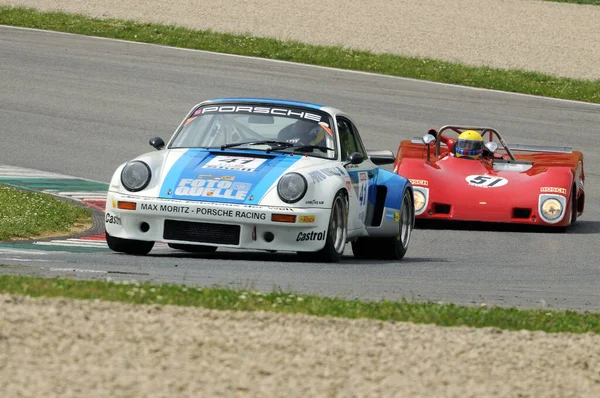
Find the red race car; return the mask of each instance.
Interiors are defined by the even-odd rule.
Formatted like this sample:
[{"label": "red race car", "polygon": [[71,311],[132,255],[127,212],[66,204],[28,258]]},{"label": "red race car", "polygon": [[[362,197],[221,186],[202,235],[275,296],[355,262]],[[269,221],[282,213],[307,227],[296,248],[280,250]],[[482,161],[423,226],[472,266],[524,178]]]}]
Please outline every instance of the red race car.
[{"label": "red race car", "polygon": [[583,154],[566,147],[519,145],[508,146],[498,132],[493,128],[445,126],[438,130],[432,129],[422,138],[401,141],[394,165],[394,171],[410,180],[414,188],[415,219],[475,221],[526,224],[565,228],[573,224],[584,211],[584,182]]}]

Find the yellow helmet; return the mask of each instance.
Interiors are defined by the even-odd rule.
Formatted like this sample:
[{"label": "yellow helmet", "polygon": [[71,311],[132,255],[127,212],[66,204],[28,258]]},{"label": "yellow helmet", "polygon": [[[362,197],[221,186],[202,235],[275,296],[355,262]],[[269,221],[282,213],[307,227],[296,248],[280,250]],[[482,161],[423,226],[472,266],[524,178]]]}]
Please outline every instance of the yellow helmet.
[{"label": "yellow helmet", "polygon": [[455,150],[455,157],[466,157],[476,159],[480,157],[483,151],[484,141],[482,136],[477,132],[473,130],[466,130],[460,134],[456,143]]}]

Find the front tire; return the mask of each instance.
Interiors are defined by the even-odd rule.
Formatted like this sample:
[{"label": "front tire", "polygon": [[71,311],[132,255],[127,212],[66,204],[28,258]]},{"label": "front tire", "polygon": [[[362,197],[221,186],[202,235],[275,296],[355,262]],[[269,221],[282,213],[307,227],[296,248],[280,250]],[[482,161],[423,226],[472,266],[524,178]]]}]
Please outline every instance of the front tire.
[{"label": "front tire", "polygon": [[335,197],[332,205],[325,245],[322,249],[316,252],[298,252],[299,257],[306,261],[339,262],[341,259],[345,248],[347,236],[347,226],[348,204],[346,196],[340,191]]},{"label": "front tire", "polygon": [[189,244],[182,244],[168,243],[168,246],[171,248],[188,252],[193,253],[212,253],[216,251],[218,247],[214,246],[193,245]]},{"label": "front tire", "polygon": [[152,249],[155,243],[156,242],[151,241],[147,241],[133,240],[114,237],[110,235],[106,231],[106,240],[108,247],[112,250],[116,252],[120,252],[132,255],[145,255],[149,253]]}]

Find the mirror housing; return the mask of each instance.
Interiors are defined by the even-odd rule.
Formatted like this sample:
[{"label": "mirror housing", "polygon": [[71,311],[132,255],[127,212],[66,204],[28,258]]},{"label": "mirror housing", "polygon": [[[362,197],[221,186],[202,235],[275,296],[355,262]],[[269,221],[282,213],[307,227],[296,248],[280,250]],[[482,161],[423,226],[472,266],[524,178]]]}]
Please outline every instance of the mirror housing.
[{"label": "mirror housing", "polygon": [[495,153],[498,147],[498,144],[495,142],[487,142],[485,145],[485,146],[491,153]]},{"label": "mirror housing", "polygon": [[364,155],[358,152],[353,152],[355,153],[350,154],[347,159],[347,163],[345,164],[351,164],[356,165],[362,163],[364,160]]},{"label": "mirror housing", "polygon": [[149,144],[153,147],[158,150],[162,150],[165,146],[165,143],[162,138],[158,137],[154,137],[149,140]]},{"label": "mirror housing", "polygon": [[430,134],[425,134],[422,139],[424,144],[428,145],[436,142],[436,139],[434,135]]},{"label": "mirror housing", "polygon": [[371,161],[376,165],[380,165],[393,164],[395,161],[395,156],[391,150],[372,150],[367,152],[368,156]]}]

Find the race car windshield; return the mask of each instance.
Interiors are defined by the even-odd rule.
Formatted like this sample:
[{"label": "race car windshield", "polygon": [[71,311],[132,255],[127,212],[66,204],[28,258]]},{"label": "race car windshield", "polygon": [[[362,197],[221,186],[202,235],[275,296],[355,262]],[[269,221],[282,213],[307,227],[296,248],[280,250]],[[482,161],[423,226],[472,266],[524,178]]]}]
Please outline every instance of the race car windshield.
[{"label": "race car windshield", "polygon": [[261,150],[274,150],[288,152],[298,150],[311,156],[332,159],[336,158],[336,146],[330,118],[326,113],[310,109],[280,107],[272,108],[267,106],[241,105],[207,105],[195,111],[192,116],[185,121],[169,148],[227,148]]}]

